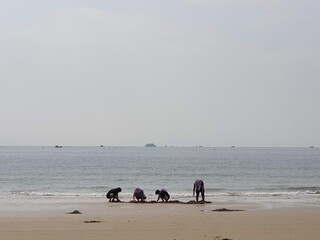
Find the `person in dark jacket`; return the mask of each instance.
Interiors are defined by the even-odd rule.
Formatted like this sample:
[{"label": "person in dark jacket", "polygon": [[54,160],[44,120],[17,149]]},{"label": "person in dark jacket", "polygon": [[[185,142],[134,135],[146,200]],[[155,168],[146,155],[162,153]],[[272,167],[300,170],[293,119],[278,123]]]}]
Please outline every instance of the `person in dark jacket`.
[{"label": "person in dark jacket", "polygon": [[167,203],[170,198],[170,197],[169,193],[164,189],[160,189],[162,190],[156,190],[155,194],[159,196],[158,197],[157,201],[158,203],[161,197],[162,202],[166,201]]},{"label": "person in dark jacket", "polygon": [[122,191],[123,190],[119,187],[120,188],[115,188],[110,190],[106,195],[106,196],[109,200],[109,202],[116,202],[114,201],[120,202],[118,195],[118,193]]}]

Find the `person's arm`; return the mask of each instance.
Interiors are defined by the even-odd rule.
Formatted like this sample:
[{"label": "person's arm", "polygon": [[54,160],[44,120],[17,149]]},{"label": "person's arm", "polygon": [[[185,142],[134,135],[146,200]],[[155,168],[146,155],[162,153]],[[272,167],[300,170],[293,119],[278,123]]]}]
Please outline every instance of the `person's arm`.
[{"label": "person's arm", "polygon": [[159,202],[160,197],[160,193],[158,196],[157,202]]},{"label": "person's arm", "polygon": [[193,192],[193,197],[195,194],[195,185],[194,183]]}]

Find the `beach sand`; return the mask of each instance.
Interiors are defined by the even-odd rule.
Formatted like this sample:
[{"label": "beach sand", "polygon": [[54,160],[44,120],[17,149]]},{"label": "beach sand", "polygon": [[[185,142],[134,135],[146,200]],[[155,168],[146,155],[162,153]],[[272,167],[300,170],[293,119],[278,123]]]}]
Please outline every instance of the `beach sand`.
[{"label": "beach sand", "polygon": [[[47,208],[40,208],[39,212],[36,207],[31,211],[11,211],[0,215],[0,240],[71,240],[134,239],[147,240],[151,239],[156,240],[169,239],[173,240],[202,239],[220,240],[224,239],[243,240],[271,239],[284,240],[313,240],[320,239],[320,208],[315,206],[275,208],[271,207],[262,207],[257,204],[225,203],[201,204],[167,204],[163,203],[151,204],[142,204],[98,202],[94,203],[77,203],[61,206],[57,204]],[[246,211],[211,211],[222,208],[244,210]],[[82,214],[65,214],[78,209]]]}]

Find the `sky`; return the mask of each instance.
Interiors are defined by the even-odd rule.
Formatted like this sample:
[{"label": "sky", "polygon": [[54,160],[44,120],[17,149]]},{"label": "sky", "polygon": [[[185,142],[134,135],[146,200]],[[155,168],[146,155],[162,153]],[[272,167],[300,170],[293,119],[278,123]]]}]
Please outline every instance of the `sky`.
[{"label": "sky", "polygon": [[159,146],[200,146],[217,147],[221,146],[274,147],[320,146],[320,1],[313,0],[122,0],[0,0],[0,145],[38,145],[121,146],[142,146],[151,142]]}]

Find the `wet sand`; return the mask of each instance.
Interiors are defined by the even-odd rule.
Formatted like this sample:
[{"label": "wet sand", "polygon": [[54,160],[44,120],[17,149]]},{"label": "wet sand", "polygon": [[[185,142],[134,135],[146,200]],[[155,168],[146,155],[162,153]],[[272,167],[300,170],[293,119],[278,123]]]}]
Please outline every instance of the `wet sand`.
[{"label": "wet sand", "polygon": [[[0,239],[7,240],[55,240],[59,239],[77,240],[86,239],[90,240],[109,239],[135,239],[146,240],[152,239],[156,240],[165,239],[177,240],[181,239],[203,239],[220,240],[224,239],[243,240],[272,239],[283,240],[320,239],[320,207],[314,206],[275,208],[271,207],[267,208],[259,206],[259,204],[235,203],[180,204],[172,203],[141,204],[100,202],[96,203],[76,203],[63,206],[53,205],[38,211],[35,207],[31,212],[25,207],[23,211],[17,210],[0,215]],[[66,214],[77,210],[82,214]],[[242,211],[229,211],[231,210],[244,210]]]}]

